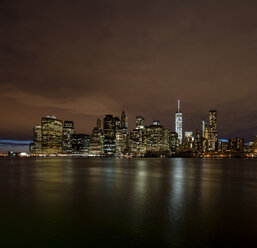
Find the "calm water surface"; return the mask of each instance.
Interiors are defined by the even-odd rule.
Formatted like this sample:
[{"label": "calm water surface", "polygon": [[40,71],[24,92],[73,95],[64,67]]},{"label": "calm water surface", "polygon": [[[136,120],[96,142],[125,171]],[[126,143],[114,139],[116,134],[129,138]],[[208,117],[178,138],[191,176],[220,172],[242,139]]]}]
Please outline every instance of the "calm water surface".
[{"label": "calm water surface", "polygon": [[229,159],[219,160],[213,159],[159,159],[155,158],[143,159],[90,159],[49,158],[45,159],[0,159],[0,247],[151,247],[257,247],[257,160]]}]

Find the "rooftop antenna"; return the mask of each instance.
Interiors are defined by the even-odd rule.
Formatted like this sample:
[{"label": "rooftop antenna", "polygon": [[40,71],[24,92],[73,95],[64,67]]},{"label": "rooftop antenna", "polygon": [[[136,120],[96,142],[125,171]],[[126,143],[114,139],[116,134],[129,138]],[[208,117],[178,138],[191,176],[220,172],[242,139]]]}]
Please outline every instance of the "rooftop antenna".
[{"label": "rooftop antenna", "polygon": [[180,100],[178,100],[178,112],[180,112]]}]

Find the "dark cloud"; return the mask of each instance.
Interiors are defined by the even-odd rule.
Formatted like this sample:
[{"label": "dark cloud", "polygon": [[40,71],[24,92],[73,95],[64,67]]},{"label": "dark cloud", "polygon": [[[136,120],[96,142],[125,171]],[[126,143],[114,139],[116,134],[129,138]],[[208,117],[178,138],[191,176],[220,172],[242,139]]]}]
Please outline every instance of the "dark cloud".
[{"label": "dark cloud", "polygon": [[0,138],[32,139],[32,126],[39,123],[41,116],[53,114],[62,119],[73,119],[79,132],[91,132],[97,117],[102,117],[107,113],[120,114],[124,105],[129,117],[130,127],[134,127],[135,115],[144,115],[149,123],[154,119],[159,119],[167,127],[174,128],[174,114],[178,97],[182,100],[185,130],[192,130],[200,126],[200,120],[207,117],[209,109],[217,108],[219,115],[219,133],[223,139],[236,134],[250,138],[257,133],[256,117],[257,109],[257,101],[255,96],[257,92],[257,30],[256,1],[97,1],[23,1],[2,1],[0,12],[0,103],[1,109]]}]

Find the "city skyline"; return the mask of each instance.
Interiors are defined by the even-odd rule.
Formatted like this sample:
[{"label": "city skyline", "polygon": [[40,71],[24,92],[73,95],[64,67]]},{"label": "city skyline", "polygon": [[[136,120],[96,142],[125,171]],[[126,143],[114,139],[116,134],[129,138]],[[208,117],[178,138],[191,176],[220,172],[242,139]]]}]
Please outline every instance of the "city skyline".
[{"label": "city skyline", "polygon": [[[216,2],[196,1],[192,2],[164,1],[159,5],[154,1],[141,2],[125,1],[78,1],[74,3],[64,0],[60,4],[56,2],[51,3],[43,2],[39,4],[29,0],[22,4],[18,1],[3,1],[0,13],[1,26],[0,61],[0,103],[2,116],[0,124],[0,140],[32,140],[31,129],[40,117],[53,114],[64,120],[73,120],[79,133],[90,133],[98,117],[102,119],[106,113],[118,115],[125,105],[126,113],[132,121],[138,115],[143,115],[148,125],[156,118],[166,127],[174,129],[174,115],[177,98],[183,102],[183,130],[195,130],[206,115],[206,110],[216,109],[219,113],[219,137],[224,138],[237,136],[244,137],[248,141],[257,134],[257,85],[256,13],[257,3],[252,1],[236,1]],[[131,122],[130,128],[135,128],[135,123]]]},{"label": "city skyline", "polygon": [[[203,131],[203,127],[207,128],[208,121],[212,124],[212,118],[210,113],[214,111],[215,113],[215,123],[217,118],[216,114],[216,110],[209,110],[209,116],[206,115],[204,119],[199,122],[197,128],[193,129],[187,129],[183,128],[184,122],[182,122],[182,115],[181,106],[181,102],[178,98],[177,103],[177,110],[174,114],[173,118],[171,120],[170,126],[166,127],[164,124],[164,126],[171,131],[176,132],[182,134],[178,139],[180,140],[180,144],[182,144],[185,133],[194,133],[197,129],[205,138],[205,135]],[[30,143],[33,142],[33,138],[30,140],[24,140],[0,139],[0,153],[6,153],[11,150],[19,152],[28,152]],[[130,121],[130,125],[128,125],[128,117],[126,114],[126,127],[128,131],[132,131],[137,125],[137,117],[142,117],[146,126],[148,126],[155,122],[156,119],[146,121],[144,117],[137,115],[134,121]],[[227,142],[231,137],[236,137],[243,138],[246,144],[253,141],[253,140],[256,135],[252,136],[249,140],[246,140],[245,137],[236,135],[229,137],[217,137],[217,134],[215,139],[214,137],[214,144],[218,140]],[[63,126],[65,128],[65,123],[72,124],[72,128],[75,129],[76,125],[73,120],[62,120]],[[104,120],[104,116],[103,118],[97,117],[101,124],[100,119]],[[42,128],[36,124],[33,130],[38,127]],[[215,131],[217,129],[217,124],[215,124]],[[91,131],[86,134],[91,135],[92,127]],[[52,116],[48,114],[45,118]],[[77,132],[80,133],[87,133],[85,132]],[[53,114],[52,117],[56,118]],[[124,114],[124,108],[122,114]],[[219,132],[220,130],[222,128],[219,128]],[[107,116],[111,114],[107,114]],[[160,124],[163,125],[163,123]],[[181,139],[182,136],[182,141]]]},{"label": "city skyline", "polygon": [[[5,153],[12,150],[19,152],[29,152],[29,143],[33,142],[33,138],[30,140],[18,140],[4,139],[0,139],[0,153]],[[187,130],[183,128],[184,122],[180,121],[179,127],[180,131],[178,132],[182,134],[182,138],[186,133],[193,133],[197,130],[205,137],[203,130],[203,121],[206,129],[209,120],[210,124],[212,121],[212,117],[210,116],[210,112],[218,112],[215,110],[209,110],[209,116],[205,115],[205,119],[202,119],[200,124],[199,122],[197,128],[193,129],[187,129]],[[170,126],[166,127],[161,121],[161,124],[171,131],[176,132],[176,128],[177,118],[181,118],[182,113],[180,100],[178,100],[177,110],[174,114],[173,118],[171,120]],[[128,123],[128,117],[126,114],[126,127],[128,131],[132,131],[137,125],[137,118],[142,117],[144,120],[144,125],[148,126],[157,121],[153,120],[155,119],[146,121],[144,117],[138,115],[136,116],[134,121],[130,121],[130,126]],[[253,141],[253,139],[256,135],[250,138],[252,139],[247,140],[242,136],[235,135],[230,137],[219,137],[218,140],[223,141],[227,142],[231,137],[235,137],[244,138],[246,144]],[[71,120],[62,120],[63,129],[67,123],[73,127],[73,131],[77,125]],[[41,125],[35,124],[33,131],[35,134],[35,128],[39,127],[41,129]],[[102,123],[100,119],[104,120],[104,117],[100,118],[99,116],[98,120]],[[91,131],[86,134],[91,135],[92,127]],[[48,114],[45,118],[52,116]],[[217,140],[217,139],[218,138],[214,139],[214,144]],[[217,117],[215,113],[215,123]],[[181,137],[180,138],[180,144],[182,144]],[[76,132],[79,133],[87,133],[85,132]],[[122,114],[125,114],[123,109]],[[53,114],[52,117],[56,118]],[[67,129],[70,129],[69,125]],[[80,130],[77,127],[76,130]],[[174,122],[174,125],[171,124]],[[214,128],[217,130],[217,127]],[[177,117],[178,115],[179,113],[179,117]],[[105,115],[108,116],[109,114]],[[74,130],[73,133],[74,135]]]},{"label": "city skyline", "polygon": [[136,116],[135,124],[135,128],[129,128],[129,120],[124,110],[122,112],[120,117],[106,114],[102,121],[98,118],[92,131],[88,134],[77,132],[76,126],[72,120],[60,120],[56,116],[50,115],[41,118],[41,123],[36,124],[33,129],[33,141],[27,141],[23,142],[7,140],[0,140],[0,147],[5,147],[5,151],[28,152],[27,149],[20,150],[11,149],[7,149],[8,145],[17,146],[22,149],[22,146],[29,144],[31,155],[35,155],[74,154],[86,156],[165,156],[189,156],[200,156],[214,154],[227,155],[231,156],[231,152],[236,152],[237,155],[250,154],[256,150],[256,141],[257,135],[254,136],[249,144],[244,137],[235,136],[224,139],[218,136],[218,119],[217,110],[210,110],[206,120],[201,120],[197,129],[183,130],[182,114],[180,100],[178,100],[177,110],[174,114],[175,120],[175,129],[173,130],[169,127],[165,127],[160,121],[155,119],[148,125],[143,116]]}]

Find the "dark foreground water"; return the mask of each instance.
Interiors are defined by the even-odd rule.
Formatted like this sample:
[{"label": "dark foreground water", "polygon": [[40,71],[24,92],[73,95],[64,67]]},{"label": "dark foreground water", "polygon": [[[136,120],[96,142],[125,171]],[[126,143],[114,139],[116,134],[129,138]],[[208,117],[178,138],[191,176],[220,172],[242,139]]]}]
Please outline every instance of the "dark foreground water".
[{"label": "dark foreground water", "polygon": [[54,158],[50,159],[0,159],[0,247],[136,247],[257,247],[257,160],[229,159],[224,160],[192,159],[81,159]]}]

